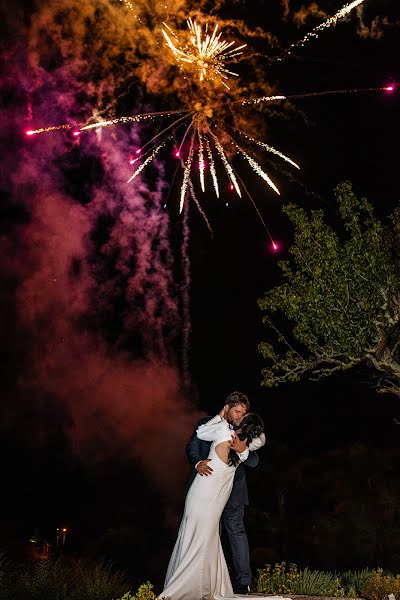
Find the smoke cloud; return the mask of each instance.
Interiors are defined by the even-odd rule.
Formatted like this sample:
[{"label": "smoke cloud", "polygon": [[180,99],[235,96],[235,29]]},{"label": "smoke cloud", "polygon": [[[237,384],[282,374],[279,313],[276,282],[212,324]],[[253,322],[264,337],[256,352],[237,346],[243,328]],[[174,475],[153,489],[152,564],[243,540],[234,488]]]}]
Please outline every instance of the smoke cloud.
[{"label": "smoke cloud", "polygon": [[299,26],[303,25],[311,18],[326,18],[329,16],[322,10],[321,10],[317,3],[313,2],[308,6],[302,6],[298,11],[294,11],[293,16],[293,21]]},{"label": "smoke cloud", "polygon": [[[88,463],[114,457],[136,459],[156,489],[174,495],[186,476],[184,445],[199,415],[190,402],[182,386],[181,365],[182,323],[179,272],[179,259],[170,242],[168,213],[163,209],[164,182],[162,165],[154,161],[154,183],[138,179],[126,184],[132,170],[127,159],[141,136],[138,129],[121,130],[79,138],[63,132],[9,142],[19,132],[40,123],[75,122],[84,113],[96,116],[101,105],[113,110],[135,54],[154,41],[148,37],[140,38],[126,21],[126,10],[108,3],[62,2],[41,5],[27,26],[18,18],[11,24],[19,39],[7,53],[7,65],[2,79],[14,100],[7,108],[2,138],[9,150],[4,159],[0,185],[7,190],[10,207],[22,217],[13,219],[0,237],[2,278],[12,290],[0,296],[8,317],[14,319],[3,345],[9,344],[20,358],[14,391],[24,406],[35,405],[39,412],[49,406],[60,415],[73,451]],[[16,427],[11,405],[2,425]],[[46,426],[43,420],[40,438],[46,438]],[[88,54],[88,36],[92,27],[92,37]],[[123,51],[123,66],[117,59]]]},{"label": "smoke cloud", "polygon": [[358,30],[358,34],[363,38],[370,38],[376,40],[381,39],[387,30],[400,27],[400,21],[391,21],[387,16],[378,15],[371,20],[369,24],[365,21],[363,11],[359,10],[357,14],[359,22]]}]

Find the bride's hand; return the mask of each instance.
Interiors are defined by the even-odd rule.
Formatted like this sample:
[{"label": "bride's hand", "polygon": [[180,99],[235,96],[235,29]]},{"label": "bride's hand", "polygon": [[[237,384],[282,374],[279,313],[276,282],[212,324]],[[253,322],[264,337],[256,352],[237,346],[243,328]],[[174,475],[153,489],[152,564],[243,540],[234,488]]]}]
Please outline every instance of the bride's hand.
[{"label": "bride's hand", "polygon": [[247,446],[246,440],[241,441],[235,433],[233,437],[232,436],[232,441],[230,445],[230,448],[235,451],[235,452],[240,453],[244,452],[246,450]]}]

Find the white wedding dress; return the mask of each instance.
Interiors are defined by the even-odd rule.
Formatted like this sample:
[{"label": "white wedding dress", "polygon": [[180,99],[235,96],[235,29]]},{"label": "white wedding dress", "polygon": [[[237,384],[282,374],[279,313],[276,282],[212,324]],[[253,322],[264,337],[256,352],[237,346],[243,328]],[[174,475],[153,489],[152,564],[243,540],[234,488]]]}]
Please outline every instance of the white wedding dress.
[{"label": "white wedding dress", "polygon": [[[183,516],[174,549],[168,567],[163,591],[158,599],[166,598],[173,600],[231,600],[240,597],[234,594],[221,544],[219,533],[219,524],[222,512],[232,489],[235,467],[225,464],[216,453],[215,448],[221,442],[231,439],[232,433],[227,422],[218,415],[197,429],[197,435],[200,439],[212,442],[209,455],[213,472],[210,476],[201,476],[197,474],[187,494]],[[261,597],[242,596],[250,600],[260,600]],[[280,598],[268,596],[268,600]]]}]

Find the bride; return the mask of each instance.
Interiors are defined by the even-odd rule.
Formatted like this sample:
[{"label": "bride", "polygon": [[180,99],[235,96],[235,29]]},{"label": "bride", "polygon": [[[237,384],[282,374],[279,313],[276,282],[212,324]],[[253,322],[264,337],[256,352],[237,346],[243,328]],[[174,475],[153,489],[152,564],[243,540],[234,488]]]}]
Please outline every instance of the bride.
[{"label": "bride", "polygon": [[[261,418],[253,412],[245,416],[235,433],[224,418],[226,409],[223,409],[220,413],[206,423],[199,426],[196,433],[201,440],[212,442],[209,455],[213,465],[213,473],[206,478],[197,474],[187,494],[183,516],[174,549],[168,567],[163,591],[158,599],[183,600],[231,600],[240,597],[234,594],[221,544],[219,533],[220,517],[231,492],[235,470],[240,461],[238,454],[231,449],[232,438],[236,435],[241,440],[247,440],[247,445],[262,433],[264,428]],[[256,596],[253,600],[260,600],[260,596]],[[251,600],[251,596],[246,595],[247,600]],[[275,598],[268,596],[268,600]]]}]

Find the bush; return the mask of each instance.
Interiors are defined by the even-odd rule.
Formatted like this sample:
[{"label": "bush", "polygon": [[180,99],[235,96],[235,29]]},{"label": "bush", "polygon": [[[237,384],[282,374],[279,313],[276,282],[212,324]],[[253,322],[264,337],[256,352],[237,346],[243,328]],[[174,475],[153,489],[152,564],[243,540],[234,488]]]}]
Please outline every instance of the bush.
[{"label": "bush", "polygon": [[129,584],[126,575],[119,571],[114,569],[112,563],[103,560],[97,561],[76,561],[71,564],[71,577],[75,582],[75,593],[73,597],[77,600],[110,600],[114,597],[123,593],[127,588]]},{"label": "bush", "polygon": [[[114,597],[123,593],[129,585],[127,577],[122,573],[114,569],[112,564],[104,560],[96,561],[77,561],[67,562],[61,558],[55,560],[50,558],[33,563],[22,575],[15,590],[23,600],[110,600]],[[142,598],[144,600],[151,600],[151,596]],[[4,596],[5,599],[13,596]]]},{"label": "bush", "polygon": [[312,571],[306,568],[300,572],[299,578],[294,581],[292,586],[293,594],[302,595],[313,595],[326,596],[341,597],[345,595],[345,591],[342,586],[339,578],[336,573],[326,572],[316,570]]},{"label": "bush", "polygon": [[374,572],[368,569],[366,569],[359,571],[347,571],[341,574],[340,578],[342,586],[345,590],[346,596],[353,597],[357,597],[362,595],[362,592],[373,573]]},{"label": "bush", "polygon": [[31,564],[28,568],[21,576],[17,589],[25,600],[70,600],[71,596],[71,582],[67,572],[61,560],[48,559],[46,560],[41,560]]},{"label": "bush", "polygon": [[288,570],[286,572],[286,565],[285,561],[280,563],[275,563],[272,569],[270,564],[266,564],[264,568],[258,570],[259,575],[257,587],[258,593],[271,594],[293,594],[292,588],[293,582],[301,576],[296,565],[292,564],[290,565]]},{"label": "bush", "polygon": [[400,575],[384,574],[383,569],[379,568],[375,571],[374,570],[361,591],[361,595],[368,600],[382,600],[388,597],[389,594],[394,594],[395,598],[400,598]]},{"label": "bush", "polygon": [[286,571],[286,562],[281,563],[275,563],[273,569],[268,563],[264,568],[259,570],[259,576],[257,588],[258,593],[269,594],[313,595],[326,596],[333,596],[337,597],[344,596],[345,593],[338,576],[332,573],[327,573],[320,571],[312,571],[306,568],[300,572],[295,564],[291,564]]},{"label": "bush", "polygon": [[9,597],[13,588],[13,581],[17,579],[14,566],[13,568],[5,553],[0,553],[0,598],[3,599]]},{"label": "bush", "polygon": [[[153,590],[153,586],[150,582],[146,582],[140,586],[137,593],[133,596],[128,592],[118,600],[156,600],[156,595]],[[159,600],[170,600],[167,598],[162,598]]]}]

